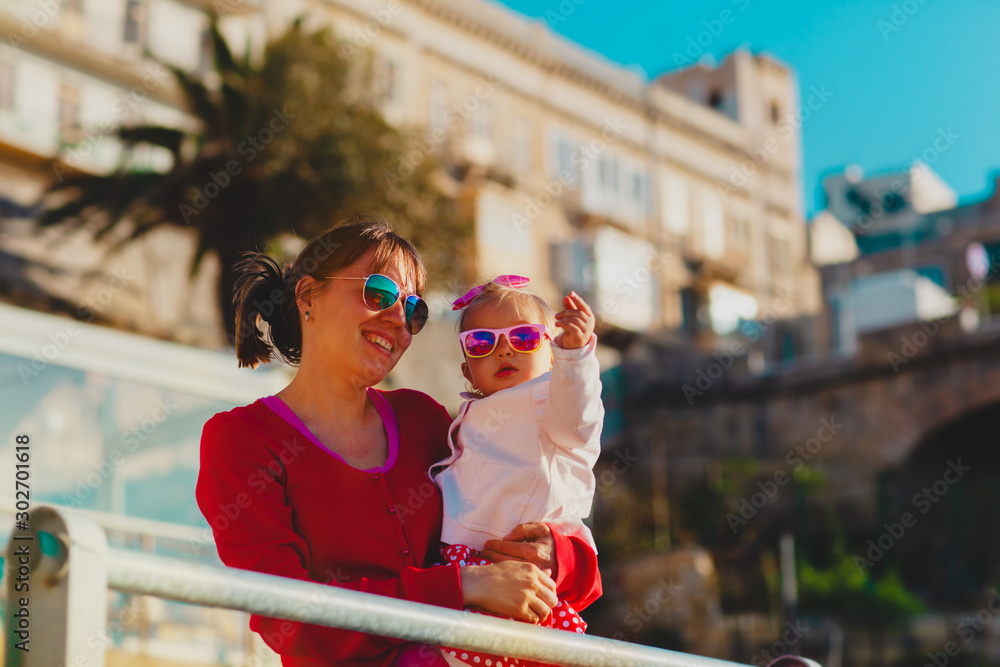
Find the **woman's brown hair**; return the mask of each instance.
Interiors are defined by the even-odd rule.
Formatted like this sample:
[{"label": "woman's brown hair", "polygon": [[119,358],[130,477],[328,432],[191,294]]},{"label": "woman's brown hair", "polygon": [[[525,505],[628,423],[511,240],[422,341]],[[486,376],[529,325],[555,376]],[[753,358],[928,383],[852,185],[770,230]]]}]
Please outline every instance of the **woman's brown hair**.
[{"label": "woman's brown hair", "polygon": [[[417,294],[422,294],[427,276],[419,255],[411,243],[393,232],[386,221],[372,216],[357,215],[334,226],[307,244],[292,262],[281,268],[275,260],[265,253],[245,252],[244,259],[234,268],[237,273],[233,301],[236,312],[236,326],[235,345],[240,367],[255,367],[276,357],[294,366],[301,362],[302,332],[296,297],[296,285],[304,276],[312,276],[321,286],[313,289],[324,289],[322,280],[348,266],[374,247],[375,255],[370,270],[379,273],[395,259],[402,258],[414,281]],[[260,319],[268,324],[267,336],[257,327]]]}]

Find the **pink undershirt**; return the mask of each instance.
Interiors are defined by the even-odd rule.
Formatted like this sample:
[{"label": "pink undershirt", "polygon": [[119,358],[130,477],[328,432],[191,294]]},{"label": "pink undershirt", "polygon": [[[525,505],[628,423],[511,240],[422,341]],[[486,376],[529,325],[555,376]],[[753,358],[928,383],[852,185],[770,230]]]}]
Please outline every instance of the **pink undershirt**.
[{"label": "pink undershirt", "polygon": [[[363,472],[377,472],[384,473],[391,469],[397,459],[399,447],[399,432],[397,419],[391,406],[385,398],[377,391],[369,387],[367,393],[382,421],[387,435],[388,447],[387,459],[384,465],[363,470]],[[276,396],[272,395],[259,399],[270,409],[287,422],[323,451],[348,466],[354,468],[339,455],[327,447],[315,436],[295,413],[289,408],[285,402]]]}]

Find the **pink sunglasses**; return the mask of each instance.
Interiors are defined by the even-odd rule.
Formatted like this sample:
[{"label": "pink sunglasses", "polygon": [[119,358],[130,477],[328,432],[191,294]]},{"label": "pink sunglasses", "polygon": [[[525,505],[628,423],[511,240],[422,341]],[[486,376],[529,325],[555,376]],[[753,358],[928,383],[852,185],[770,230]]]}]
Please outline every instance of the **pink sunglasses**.
[{"label": "pink sunglasses", "polygon": [[488,356],[495,350],[501,336],[505,336],[511,348],[520,353],[529,353],[539,350],[543,339],[553,340],[548,325],[540,324],[521,324],[515,326],[499,329],[471,329],[460,333],[459,337],[464,353],[471,358],[480,358]]}]

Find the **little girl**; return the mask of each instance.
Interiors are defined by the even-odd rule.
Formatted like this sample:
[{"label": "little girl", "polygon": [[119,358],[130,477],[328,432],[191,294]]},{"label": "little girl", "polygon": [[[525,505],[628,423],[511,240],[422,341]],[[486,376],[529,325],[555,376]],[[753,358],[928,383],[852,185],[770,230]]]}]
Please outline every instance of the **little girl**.
[{"label": "little girl", "polygon": [[[449,431],[450,456],[431,467],[430,474],[441,489],[443,499],[442,552],[446,560],[460,565],[486,563],[475,557],[488,540],[506,538],[519,523],[557,524],[561,533],[581,537],[596,551],[592,535],[582,519],[589,516],[596,486],[592,469],[600,454],[600,436],[604,417],[598,363],[595,357],[594,314],[582,298],[572,292],[563,299],[564,310],[556,315],[544,301],[522,289],[529,279],[517,276],[500,276],[492,282],[472,289],[453,305],[460,310],[459,337],[465,358],[461,371],[472,387]],[[540,625],[583,633],[587,625],[569,605],[561,601]],[[512,660],[444,648],[444,655],[452,664],[495,665],[515,664]]]}]

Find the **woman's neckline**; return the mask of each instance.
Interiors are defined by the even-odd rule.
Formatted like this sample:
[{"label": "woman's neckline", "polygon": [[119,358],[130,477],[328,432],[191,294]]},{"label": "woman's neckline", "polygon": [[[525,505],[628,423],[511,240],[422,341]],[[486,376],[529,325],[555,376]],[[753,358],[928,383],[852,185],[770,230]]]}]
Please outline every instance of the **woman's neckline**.
[{"label": "woman's neckline", "polygon": [[282,399],[274,395],[268,396],[260,399],[266,406],[320,449],[353,470],[366,473],[385,473],[391,470],[398,457],[400,438],[397,418],[391,405],[383,395],[369,386],[367,393],[382,421],[387,437],[387,459],[383,465],[365,469],[358,468],[348,463],[345,459],[322,443]]}]

